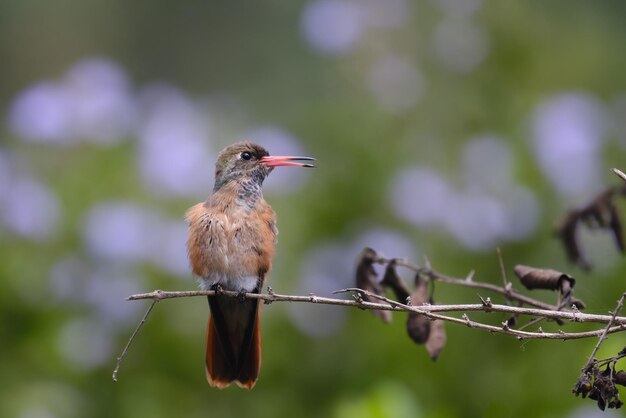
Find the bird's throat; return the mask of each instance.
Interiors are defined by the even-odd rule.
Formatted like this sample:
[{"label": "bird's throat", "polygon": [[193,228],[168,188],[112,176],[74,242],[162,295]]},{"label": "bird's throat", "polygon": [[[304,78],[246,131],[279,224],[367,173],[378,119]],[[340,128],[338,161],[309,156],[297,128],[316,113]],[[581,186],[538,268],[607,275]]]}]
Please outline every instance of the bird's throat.
[{"label": "bird's throat", "polygon": [[256,205],[263,197],[262,193],[261,184],[254,179],[241,179],[243,180],[237,181],[238,185],[237,190],[237,195],[236,199],[237,203],[252,207],[256,206]]},{"label": "bird's throat", "polygon": [[255,179],[249,178],[241,178],[239,179],[234,179],[222,185],[214,190],[213,197],[214,201],[219,202],[223,205],[235,204],[237,206],[242,206],[253,210],[259,202],[263,200],[263,196],[261,186]]}]

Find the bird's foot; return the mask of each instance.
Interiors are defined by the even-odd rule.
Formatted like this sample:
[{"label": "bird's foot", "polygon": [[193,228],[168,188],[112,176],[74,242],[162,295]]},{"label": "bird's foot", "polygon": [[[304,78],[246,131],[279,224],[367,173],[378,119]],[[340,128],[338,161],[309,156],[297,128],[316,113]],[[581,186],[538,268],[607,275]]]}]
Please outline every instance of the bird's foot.
[{"label": "bird's foot", "polygon": [[215,291],[217,295],[222,295],[224,291],[223,287],[218,283],[217,283],[212,286],[211,285],[211,289]]},{"label": "bird's foot", "polygon": [[246,300],[246,295],[247,291],[244,289],[240,289],[238,293],[237,298],[241,304],[242,303]]}]

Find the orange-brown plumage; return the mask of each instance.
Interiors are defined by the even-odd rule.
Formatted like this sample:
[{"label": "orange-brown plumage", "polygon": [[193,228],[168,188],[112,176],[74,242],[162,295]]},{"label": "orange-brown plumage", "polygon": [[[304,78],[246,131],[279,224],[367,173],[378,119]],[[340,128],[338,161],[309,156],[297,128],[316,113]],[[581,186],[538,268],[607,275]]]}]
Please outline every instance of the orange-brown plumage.
[{"label": "orange-brown plumage", "polygon": [[[274,212],[263,198],[261,190],[262,182],[275,166],[284,165],[311,166],[288,161],[296,159],[308,159],[303,157],[272,157],[260,146],[247,142],[227,146],[220,154],[216,166],[216,181],[214,191],[205,202],[197,204],[189,209],[186,214],[189,230],[187,246],[192,272],[201,278],[201,287],[207,289],[220,288],[242,292],[260,292],[271,267],[277,232]],[[206,372],[209,384],[223,389],[234,381],[240,386],[251,389],[256,382],[260,368],[261,355],[260,324],[260,304],[254,299],[239,300],[222,295],[208,296],[211,314],[207,328]]]}]

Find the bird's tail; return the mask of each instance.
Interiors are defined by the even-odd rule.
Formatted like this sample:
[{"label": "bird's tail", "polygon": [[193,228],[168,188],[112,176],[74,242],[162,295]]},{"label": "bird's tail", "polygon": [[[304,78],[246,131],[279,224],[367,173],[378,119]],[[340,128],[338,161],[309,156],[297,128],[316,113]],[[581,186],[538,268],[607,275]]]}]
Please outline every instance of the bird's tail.
[{"label": "bird's tail", "polygon": [[[239,314],[246,312],[250,313],[244,327],[239,327],[233,324],[232,318],[226,319],[222,314],[222,301],[212,300],[217,296],[209,297],[211,309],[207,327],[206,369],[206,375],[209,385],[222,389],[228,386],[234,381],[239,387],[253,389],[259,374],[261,361],[260,312],[257,305],[257,301],[252,301],[239,302],[229,298],[223,301],[226,305],[234,303],[238,305]],[[244,306],[250,303],[254,302],[254,306]]]}]

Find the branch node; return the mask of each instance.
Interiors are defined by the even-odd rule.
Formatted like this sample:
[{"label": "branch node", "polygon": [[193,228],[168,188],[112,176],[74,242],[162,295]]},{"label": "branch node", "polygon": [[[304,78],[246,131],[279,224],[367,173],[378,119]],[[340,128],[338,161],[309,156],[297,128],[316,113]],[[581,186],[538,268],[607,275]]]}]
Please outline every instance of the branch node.
[{"label": "branch node", "polygon": [[571,307],[571,309],[574,323],[575,322],[581,322],[581,320],[578,316],[578,315],[580,312],[574,303]]},{"label": "branch node", "polygon": [[271,286],[267,286],[267,292],[270,297],[266,299],[262,302],[266,305],[268,305],[275,301],[275,294]]},{"label": "branch node", "polygon": [[511,299],[512,293],[512,282],[507,282],[505,286],[504,287],[505,292],[505,296],[507,299]]},{"label": "branch node", "polygon": [[472,270],[466,275],[465,280],[467,282],[472,282],[475,274],[475,270]]},{"label": "branch node", "polygon": [[488,296],[485,300],[482,296],[479,295],[479,297],[481,301],[485,312],[490,312],[492,307],[493,307],[493,304],[490,298]]},{"label": "branch node", "polygon": [[465,320],[466,325],[471,328],[472,327],[472,323],[469,317],[466,313],[463,313],[462,318],[464,320]]}]

